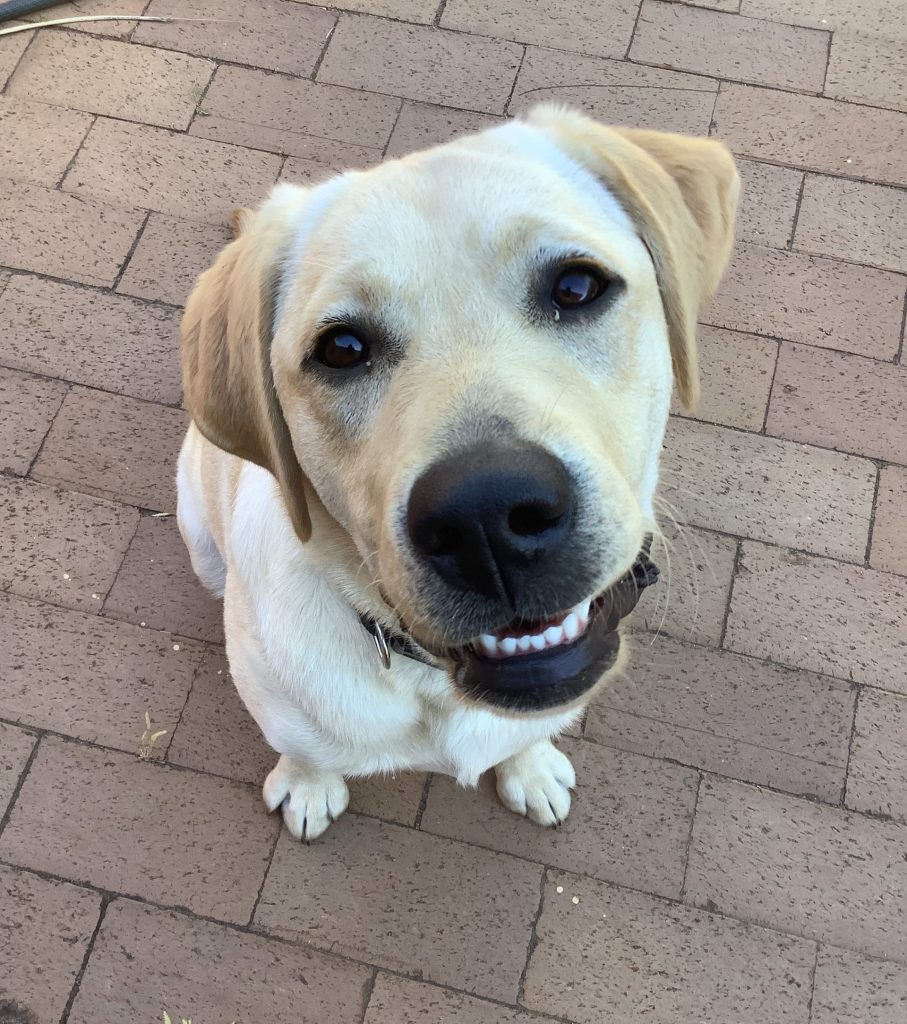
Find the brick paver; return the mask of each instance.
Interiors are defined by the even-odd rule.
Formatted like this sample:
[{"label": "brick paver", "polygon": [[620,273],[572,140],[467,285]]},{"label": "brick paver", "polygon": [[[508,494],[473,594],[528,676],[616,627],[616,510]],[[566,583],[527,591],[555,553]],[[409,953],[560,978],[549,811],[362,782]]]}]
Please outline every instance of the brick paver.
[{"label": "brick paver", "polygon": [[[334,844],[316,844],[307,849],[282,832],[255,917],[256,925],[278,934],[297,937],[317,946],[508,1002],[516,998],[532,925],[538,906],[541,868],[534,864],[348,813],[334,827]],[[307,885],[299,887],[300,871],[305,873]]]},{"label": "brick paver", "polygon": [[17,97],[0,94],[0,164],[4,175],[12,179],[52,187],[58,183],[93,122],[90,114]]},{"label": "brick paver", "polygon": [[81,610],[99,613],[139,522],[138,512],[131,507],[28,481],[0,477],[0,513],[3,517],[4,529],[0,535],[0,589]]},{"label": "brick paver", "polygon": [[228,61],[254,65],[262,68],[305,76],[312,74],[324,44],[335,24],[335,16],[320,8],[281,0],[255,0],[254,5],[244,0],[153,0],[147,7],[147,14],[192,19],[169,24],[145,23],[138,25],[135,34],[136,41]]},{"label": "brick paver", "polygon": [[0,259],[9,267],[72,280],[91,285],[112,285],[143,222],[144,215],[137,211],[119,209],[104,203],[88,201],[31,183],[0,179],[0,222],[4,228],[0,240]]},{"label": "brick paver", "polygon": [[217,254],[231,239],[227,226],[210,225],[151,213],[117,287],[117,292],[181,306],[188,296],[197,276],[212,264]]},{"label": "brick paver", "polygon": [[873,567],[907,576],[907,549],[903,541],[907,531],[907,467],[888,466],[881,469],[870,558],[870,563]]},{"label": "brick paver", "polygon": [[[0,47],[0,89],[4,88],[30,42],[33,34],[29,32],[20,32],[6,38],[4,47]],[[13,22],[12,24],[21,24],[21,22]]]},{"label": "brick paver", "polygon": [[173,1019],[190,1008],[197,1020],[266,1020],[275,1024],[359,1024],[372,972],[368,968],[312,951],[229,929],[217,924],[143,906],[130,900],[116,900],[108,910],[70,1017],[74,1024],[119,1024],[122,1020],[147,1018],[150,1006],[168,1008]]},{"label": "brick paver", "polygon": [[[448,0],[441,21],[443,27],[502,38],[613,57],[622,57],[631,39],[637,6],[634,0],[592,0],[583,6],[562,2],[545,3],[541,0],[510,0],[497,4],[488,4],[478,0]],[[608,25],[607,31],[588,32],[589,24]]]},{"label": "brick paver", "polygon": [[738,243],[726,276],[713,302],[703,315],[703,323],[780,338],[790,341],[851,352],[883,360],[894,360],[899,348],[907,279],[900,275],[814,256]]},{"label": "brick paver", "polygon": [[662,538],[656,539],[653,549],[654,557],[663,569],[666,586],[647,589],[628,622],[638,628],[695,642],[718,645],[726,617],[728,599],[734,574],[738,543],[735,538],[700,530],[678,523],[676,510],[666,505],[662,509],[663,519]]},{"label": "brick paver", "polygon": [[[105,37],[122,38],[130,36],[135,28],[135,21],[117,19],[109,21],[80,23],[72,26],[72,30]],[[53,18],[61,18],[100,15],[110,10],[106,5],[104,0],[70,0],[53,7]],[[141,14],[147,5],[147,0],[123,0],[114,13],[123,15],[127,17]],[[26,16],[25,21],[31,23],[49,18],[47,11],[40,11]]]},{"label": "brick paver", "polygon": [[690,74],[529,45],[518,77],[510,109],[519,112],[541,102],[556,102],[569,104],[607,122],[635,127],[694,134],[707,134],[718,85],[716,80]]},{"label": "brick paver", "polygon": [[791,242],[800,194],[804,176],[802,172],[788,168],[742,159],[737,161],[741,180],[741,194],[737,227],[738,236],[740,240],[784,250]]},{"label": "brick paver", "polygon": [[137,761],[134,756],[52,738],[44,739],[0,840],[0,858],[27,867],[189,909],[225,921],[244,923],[249,919],[266,870],[278,822],[268,817],[258,794],[244,786],[209,776]]},{"label": "brick paver", "polygon": [[900,113],[822,98],[806,97],[783,91],[731,84],[721,90],[714,112],[716,134],[742,155],[828,173],[907,186],[907,168],[901,158],[907,139],[907,113]]},{"label": "brick paver", "polygon": [[125,557],[118,560],[121,568],[104,604],[104,614],[145,625],[152,629],[178,633],[201,640],[223,643],[222,605],[203,588],[192,570],[187,550],[180,536],[175,516],[144,516],[138,524]]},{"label": "brick paver", "polygon": [[697,1021],[757,1021],[774,1024],[808,1024],[809,978],[814,958],[813,944],[584,879],[551,870],[545,885],[542,913],[537,926],[538,944],[532,953],[526,978],[525,1005],[551,1013],[563,1013],[580,1024],[597,1024],[608,1017],[630,1024],[656,1020],[661,1024],[692,1024]]},{"label": "brick paver", "polygon": [[866,547],[876,475],[876,466],[866,460],[686,420],[673,420],[669,426],[662,463],[662,494],[678,509],[682,520],[705,528],[762,539],[862,563]]},{"label": "brick paver", "polygon": [[0,596],[0,665],[0,717],[137,753],[144,728],[144,712],[150,712],[155,727],[169,730],[157,746],[164,750],[180,714],[202,654],[198,645],[137,627],[120,625],[96,617],[4,594]]},{"label": "brick paver", "polygon": [[907,1009],[907,970],[903,965],[868,957],[848,951],[829,947],[821,947],[816,964],[815,989],[811,1024],[900,1024]]},{"label": "brick paver", "polygon": [[487,39],[471,35],[357,15],[345,15],[340,20],[318,74],[318,81],[349,86],[488,113],[503,113],[522,57],[522,48],[514,43]]},{"label": "brick paver", "polygon": [[[704,326],[699,329],[699,348],[701,364],[701,396],[696,418],[703,421],[733,427],[758,433],[762,427],[778,355],[778,343],[774,340],[742,332]],[[671,410],[676,414],[687,415],[676,396]]]},{"label": "brick paver", "polygon": [[329,154],[336,163],[379,162],[401,105],[398,99],[367,92],[240,68],[221,67],[204,98],[204,116],[198,116],[192,126],[192,134],[220,141],[307,158]]},{"label": "brick paver", "polygon": [[0,722],[0,818],[6,812],[36,742],[35,734]]},{"label": "brick paver", "polygon": [[509,812],[495,799],[493,773],[486,776],[479,791],[465,791],[448,778],[434,778],[421,824],[424,830],[510,853],[570,871],[582,871],[596,878],[622,883],[667,896],[678,896],[682,884],[686,847],[698,784],[697,773],[643,757],[574,740],[561,741],[560,746],[571,758],[578,776],[572,815],[556,830],[540,830]]},{"label": "brick paver", "polygon": [[748,541],[743,545],[730,608],[725,645],[742,652],[843,678],[849,678],[907,693],[907,634],[903,628],[907,611],[907,589],[904,578]]},{"label": "brick paver", "polygon": [[45,436],[68,390],[68,385],[61,381],[48,379],[0,367],[0,471],[24,476],[38,453]]},{"label": "brick paver", "polygon": [[907,464],[907,366],[892,367],[870,359],[795,345],[782,345],[767,420],[767,431],[774,435],[808,443],[825,445],[839,450]]},{"label": "brick paver", "polygon": [[717,77],[783,88],[817,92],[822,90],[827,58],[828,37],[825,33],[655,0],[643,0],[638,23],[629,55],[632,59],[647,63],[670,66]]},{"label": "brick paver", "polygon": [[825,92],[832,97],[907,111],[907,49],[904,38],[896,39],[858,33],[837,33],[832,41]]},{"label": "brick paver", "polygon": [[9,1018],[17,1024],[19,1020],[42,1022],[59,1020],[65,1008],[69,994],[80,968],[97,921],[101,902],[99,895],[66,883],[42,878],[0,864],[0,996],[11,995],[28,1015]]},{"label": "brick paver", "polygon": [[24,57],[10,83],[8,92],[14,97],[23,96],[48,103],[169,128],[186,128],[214,70],[213,62],[177,53],[65,32],[41,32]]},{"label": "brick paver", "polygon": [[845,258],[901,272],[907,272],[907,241],[899,228],[907,218],[907,192],[886,186],[841,180],[817,175],[807,175],[795,240],[796,247],[806,251]]},{"label": "brick paver", "polygon": [[277,177],[280,161],[275,155],[190,137],[179,133],[99,117],[62,185],[65,190],[114,204],[147,208],[162,213],[215,223],[226,223],[235,206],[252,205],[261,200]]},{"label": "brick paver", "polygon": [[865,33],[873,37],[907,38],[907,30],[898,16],[900,10],[900,0],[872,0],[871,4],[863,0],[796,0],[795,4],[787,0],[741,0],[741,13],[750,16],[792,24],[826,29],[830,31],[843,30]]},{"label": "brick paver", "polygon": [[406,101],[402,106],[387,147],[387,156],[394,157],[446,142],[458,136],[482,130],[504,122],[502,117],[431,104]]},{"label": "brick paver", "polygon": [[658,757],[667,758],[722,774],[838,803],[843,791],[856,694],[852,684],[808,672],[798,672],[751,658],[662,638],[653,643],[645,634],[634,641],[633,671],[609,686],[589,711],[585,738]]},{"label": "brick paver", "polygon": [[876,820],[831,807],[724,780],[708,778],[703,782],[693,833],[684,898],[693,904],[876,956],[888,956],[903,961],[907,955],[907,935],[901,925],[907,905],[907,862],[903,856],[907,825]]},{"label": "brick paver", "polygon": [[907,698],[867,687],[861,694],[852,744],[846,804],[854,809],[891,816],[907,822],[907,749],[902,741],[907,727]]},{"label": "brick paver", "polygon": [[[0,1019],[31,1024],[79,1024],[192,1019],[197,1024],[490,1024],[901,1024],[907,1015],[907,405],[904,322],[907,293],[907,33],[902,0],[555,0],[341,0],[339,7],[281,0],[121,0],[114,13],[185,17],[166,24],[116,20],[0,37]],[[419,772],[350,781],[350,811],[311,847],[294,843],[260,801],[260,784],[276,760],[237,694],[224,653],[221,604],[195,581],[175,522],[175,459],[186,427],[177,350],[180,310],[196,279],[228,240],[231,211],[257,203],[279,179],[307,185],[494,125],[543,101],[571,105],[612,124],[722,138],[737,157],[743,188],[733,260],[699,330],[703,402],[694,413],[673,404],[657,502],[660,585],[646,591],[629,624],[627,670],[598,695],[585,720],[559,742],[578,768],[572,816],[557,830],[541,831],[498,805],[490,772],[473,792]],[[109,13],[106,0],[71,0],[28,19]],[[149,763],[138,757],[147,713],[159,737]]]},{"label": "brick paver", "polygon": [[[0,357],[7,365],[153,401],[177,403],[181,392],[177,353],[176,329],[179,311],[98,290],[23,275],[12,278],[0,299],[0,315],[8,328],[0,339]],[[84,230],[100,230],[99,223],[84,224]],[[67,196],[67,200],[82,206],[79,201]]]},{"label": "brick paver", "polygon": [[131,504],[159,511],[174,512],[176,503],[174,464],[185,432],[187,417],[182,410],[75,387],[65,398],[32,471],[37,479],[65,484],[77,490],[109,496]]},{"label": "brick paver", "polygon": [[497,1024],[548,1024],[549,1018],[516,1009],[512,1009],[464,994],[382,973],[378,975],[363,1024],[426,1024],[430,1021],[444,1021],[453,1024],[485,1024],[492,1020]]}]

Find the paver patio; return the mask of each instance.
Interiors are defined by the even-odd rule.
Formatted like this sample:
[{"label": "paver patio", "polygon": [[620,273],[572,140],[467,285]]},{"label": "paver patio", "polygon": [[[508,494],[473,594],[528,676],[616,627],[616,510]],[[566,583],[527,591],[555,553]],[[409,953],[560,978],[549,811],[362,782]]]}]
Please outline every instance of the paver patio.
[{"label": "paver patio", "polygon": [[[907,245],[907,19],[901,0],[583,0],[349,0],[343,10],[280,0],[79,0],[36,15],[148,12],[214,20],[163,25],[120,21],[0,37],[0,1006],[3,1024],[135,1024],[182,1016],[202,1024],[903,1024],[907,1016],[907,373],[903,360]],[[232,207],[257,202],[277,180],[310,181],[492,125],[540,100],[563,100],[612,123],[719,136],[736,152],[744,185],[735,258],[702,328],[704,400],[697,418],[673,417],[664,454],[665,531],[672,540],[669,583],[648,594],[636,616],[632,668],[591,708],[582,733],[564,739],[579,769],[579,791],[567,825],[547,833],[501,809],[486,783],[473,793],[418,775],[354,784],[351,811],[316,845],[297,845],[266,812],[258,788],[272,759],[230,685],[217,606],[196,585],[174,523],[174,462],[186,419],[180,404],[177,323],[190,283],[225,242]],[[146,710],[162,736],[150,761],[138,758]]]}]

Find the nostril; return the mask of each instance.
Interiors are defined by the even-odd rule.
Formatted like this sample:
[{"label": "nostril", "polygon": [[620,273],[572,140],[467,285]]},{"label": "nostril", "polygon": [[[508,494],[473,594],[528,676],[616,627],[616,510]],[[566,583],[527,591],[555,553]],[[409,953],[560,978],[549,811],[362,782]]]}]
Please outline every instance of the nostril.
[{"label": "nostril", "polygon": [[510,511],[507,522],[510,530],[515,535],[525,537],[537,536],[556,526],[562,520],[562,513],[547,505],[535,503],[531,504],[527,503],[517,506]]}]

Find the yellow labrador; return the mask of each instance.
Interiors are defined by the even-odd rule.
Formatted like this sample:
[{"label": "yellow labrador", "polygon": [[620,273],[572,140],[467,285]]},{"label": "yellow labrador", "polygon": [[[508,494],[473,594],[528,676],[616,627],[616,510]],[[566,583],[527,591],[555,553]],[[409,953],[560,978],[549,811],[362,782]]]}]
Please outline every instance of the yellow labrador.
[{"label": "yellow labrador", "polygon": [[521,120],[362,172],[350,171],[315,187],[278,186],[258,211],[239,214],[239,236],[198,280],[183,320],[183,367],[191,425],[178,463],[179,523],[197,574],[224,602],[227,651],[235,686],[280,760],[264,782],[264,799],[297,837],[318,837],[348,804],[346,777],[413,769],[449,773],[466,786],[494,766],[501,800],[514,811],[548,826],[566,817],[575,780],[571,763],[552,744],[620,663],[618,622],[649,577],[645,537],[655,529],[653,499],[673,380],[687,406],[697,401],[696,320],[719,282],[731,249],[739,180],[729,152],[715,141],[604,127],[577,113],[542,106]]}]

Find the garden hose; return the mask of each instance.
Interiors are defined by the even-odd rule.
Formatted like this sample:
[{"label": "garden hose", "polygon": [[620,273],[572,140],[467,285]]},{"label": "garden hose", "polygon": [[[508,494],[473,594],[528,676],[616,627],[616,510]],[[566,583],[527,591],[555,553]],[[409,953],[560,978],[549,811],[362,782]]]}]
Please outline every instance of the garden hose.
[{"label": "garden hose", "polygon": [[62,0],[5,0],[0,3],[0,22],[16,18],[22,18],[36,11],[49,7],[58,5]]}]

